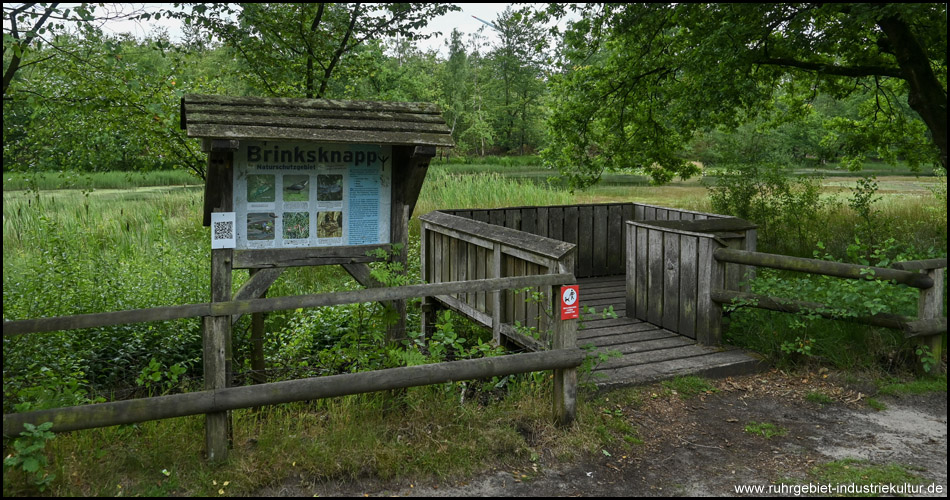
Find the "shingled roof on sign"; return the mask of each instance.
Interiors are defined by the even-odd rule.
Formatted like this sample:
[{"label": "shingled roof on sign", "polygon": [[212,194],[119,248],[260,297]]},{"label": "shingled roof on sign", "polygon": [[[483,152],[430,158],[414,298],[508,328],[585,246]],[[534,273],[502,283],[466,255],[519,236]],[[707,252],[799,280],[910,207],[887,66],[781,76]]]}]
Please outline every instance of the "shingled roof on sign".
[{"label": "shingled roof on sign", "polygon": [[436,104],[371,101],[348,101],[320,99],[236,97],[188,94],[181,99],[181,125],[189,137],[238,140],[247,139],[284,141],[298,140],[333,143],[352,143],[390,145],[409,145],[451,147],[455,144]]}]

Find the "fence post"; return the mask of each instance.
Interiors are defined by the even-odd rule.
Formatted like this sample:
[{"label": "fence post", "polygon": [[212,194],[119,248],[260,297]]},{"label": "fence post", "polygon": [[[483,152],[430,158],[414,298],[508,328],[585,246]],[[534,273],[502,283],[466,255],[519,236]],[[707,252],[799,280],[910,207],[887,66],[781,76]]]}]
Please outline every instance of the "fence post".
[{"label": "fence post", "polygon": [[[933,268],[922,271],[933,280],[933,286],[925,289],[920,289],[918,307],[918,320],[934,319],[942,317],[942,305],[944,282],[943,268]],[[937,361],[933,368],[935,374],[942,370],[942,334],[918,337],[918,346],[929,348],[930,355]],[[917,368],[919,372],[924,372],[922,364],[919,359]]]},{"label": "fence post", "polygon": [[[204,318],[203,359],[204,369],[204,390],[214,390],[227,388],[231,371],[230,363],[231,345],[231,330],[230,315],[224,316],[209,316]],[[230,412],[206,413],[205,436],[207,459],[213,462],[226,460],[228,452],[230,429]],[[211,278],[211,302],[228,302],[231,298],[232,266],[232,249],[214,249],[212,253]]]},{"label": "fence post", "polygon": [[[554,416],[558,426],[568,426],[573,422],[576,416],[577,368],[554,369]],[[554,315],[554,327],[552,345],[553,350],[576,348],[577,328],[578,319],[560,320],[560,303],[562,286],[553,287],[557,292],[553,297],[555,304],[553,309]]]},{"label": "fence post", "polygon": [[[568,426],[573,422],[576,416],[577,372],[577,367],[567,369],[555,369],[554,374],[554,414],[556,423],[561,426]],[[551,349],[576,349],[578,319],[560,320],[560,302],[562,294],[562,286],[552,287],[552,307],[553,335]],[[577,251],[576,247],[560,258],[557,264],[557,273],[572,273],[575,265],[575,256]]]}]

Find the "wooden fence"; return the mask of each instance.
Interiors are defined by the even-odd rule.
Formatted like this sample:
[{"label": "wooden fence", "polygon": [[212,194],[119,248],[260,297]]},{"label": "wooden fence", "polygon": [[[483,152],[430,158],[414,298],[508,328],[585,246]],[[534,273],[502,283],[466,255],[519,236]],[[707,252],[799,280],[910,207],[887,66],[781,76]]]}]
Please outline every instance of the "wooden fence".
[{"label": "wooden fence", "polygon": [[726,218],[726,216],[636,203],[608,203],[604,204],[592,204],[516,207],[492,209],[444,210],[440,212],[572,244],[576,246],[573,273],[578,278],[598,276],[623,275],[626,268],[626,240],[624,236],[624,221],[639,221],[698,220]]},{"label": "wooden fence", "polygon": [[[576,320],[559,322],[555,330],[555,350],[434,364],[240,387],[223,388],[192,393],[3,415],[3,437],[17,437],[25,423],[39,424],[53,421],[52,431],[58,432],[148,421],[204,413],[209,417],[205,428],[209,460],[226,459],[228,434],[216,424],[214,430],[209,430],[211,417],[233,409],[329,397],[551,369],[555,371],[554,415],[558,424],[565,425],[573,421],[576,410],[576,369],[584,360],[584,352],[575,346]],[[523,287],[554,287],[575,282],[570,273],[536,275],[370,289],[360,291],[245,300],[237,300],[127,311],[3,322],[3,337],[34,333],[201,316],[205,318],[205,335],[209,336],[208,318],[230,318],[232,315],[376,301],[399,300],[415,297],[484,293]]]},{"label": "wooden fence", "polygon": [[[495,278],[559,274],[570,274],[574,268],[575,245],[501,226],[440,212],[432,212],[420,217],[421,225],[422,280],[431,283]],[[552,319],[552,311],[557,310],[555,300],[561,295],[551,286],[539,286],[526,291],[510,290],[492,293],[470,290],[466,293],[444,294],[428,298],[424,304],[424,329],[428,330],[432,320],[432,311],[437,303],[459,312],[492,330],[496,343],[500,343],[503,338],[534,351],[546,350],[555,345],[549,331],[563,337],[566,333],[559,330],[572,323]]]},{"label": "wooden fence", "polygon": [[720,268],[726,263],[756,266],[850,279],[876,279],[919,289],[917,319],[886,313],[863,316],[841,318],[827,311],[834,305],[820,304],[714,288],[710,296],[715,303],[722,305],[733,304],[785,312],[807,311],[832,319],[839,319],[888,328],[901,330],[907,338],[916,338],[919,344],[927,347],[934,358],[940,361],[942,354],[942,335],[947,333],[947,318],[943,314],[944,270],[947,266],[947,258],[894,263],[893,269],[850,264],[725,248],[718,248],[713,252],[710,266]]}]

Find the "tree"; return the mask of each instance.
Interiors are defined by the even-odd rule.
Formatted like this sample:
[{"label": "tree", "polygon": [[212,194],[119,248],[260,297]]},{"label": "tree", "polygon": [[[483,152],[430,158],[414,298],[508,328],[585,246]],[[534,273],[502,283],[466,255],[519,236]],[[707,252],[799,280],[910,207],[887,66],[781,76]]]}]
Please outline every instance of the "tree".
[{"label": "tree", "polygon": [[[870,132],[853,134],[854,148],[866,150],[881,146],[870,142],[902,138],[894,143],[914,144],[922,141],[906,137],[916,129],[908,125],[909,114],[902,112],[900,98],[927,124],[930,157],[947,169],[946,95],[946,8],[945,4],[684,4],[612,4],[572,7],[581,10],[580,20],[571,24],[564,36],[562,71],[552,82],[555,106],[549,123],[551,143],[544,157],[561,170],[575,188],[594,183],[605,170],[620,167],[642,167],[659,183],[698,172],[680,153],[696,132],[716,125],[731,128],[771,107],[779,89],[805,103],[821,94],[841,98],[863,93],[871,104],[851,126]],[[547,13],[562,16],[568,7],[555,4]]]},{"label": "tree", "polygon": [[535,122],[539,121],[540,113],[537,109],[545,89],[542,68],[542,54],[547,41],[543,27],[532,18],[525,9],[515,11],[509,7],[499,14],[493,25],[500,37],[500,43],[490,52],[489,57],[496,77],[491,81],[496,91],[489,94],[495,96],[497,103],[494,107],[497,111],[495,128],[500,145],[504,151],[517,151],[522,154],[533,144],[537,144]]},{"label": "tree", "polygon": [[421,35],[418,30],[426,26],[429,20],[459,7],[447,4],[419,3],[344,4],[324,3],[246,3],[236,4],[218,3],[210,4],[192,4],[191,13],[172,14],[190,24],[199,26],[231,48],[242,58],[260,90],[273,96],[325,97],[334,74],[355,49],[369,42],[389,37],[399,37],[411,40],[437,35]]}]

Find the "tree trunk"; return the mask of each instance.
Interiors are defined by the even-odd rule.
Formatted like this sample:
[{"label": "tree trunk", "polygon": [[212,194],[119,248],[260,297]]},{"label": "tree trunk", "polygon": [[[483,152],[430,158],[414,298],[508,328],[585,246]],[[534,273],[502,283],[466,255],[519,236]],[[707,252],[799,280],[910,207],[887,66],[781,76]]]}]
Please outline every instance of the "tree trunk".
[{"label": "tree trunk", "polygon": [[931,132],[933,141],[940,151],[940,161],[943,168],[947,171],[947,94],[931,68],[927,54],[905,22],[896,15],[878,20],[878,25],[886,35],[893,48],[896,59],[909,88],[908,103],[921,117]]}]

